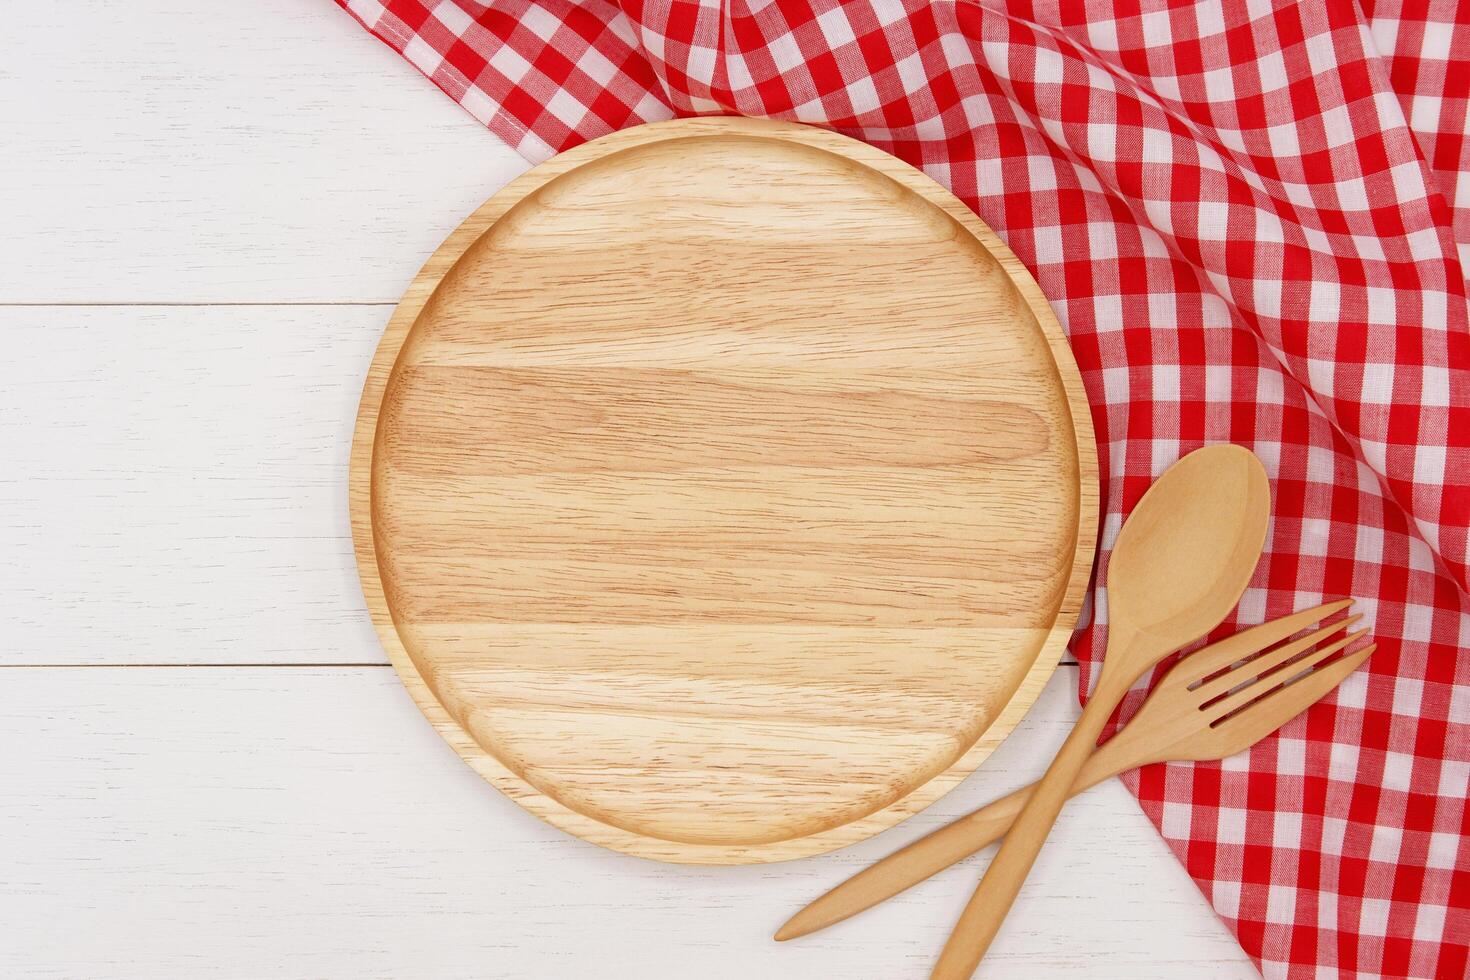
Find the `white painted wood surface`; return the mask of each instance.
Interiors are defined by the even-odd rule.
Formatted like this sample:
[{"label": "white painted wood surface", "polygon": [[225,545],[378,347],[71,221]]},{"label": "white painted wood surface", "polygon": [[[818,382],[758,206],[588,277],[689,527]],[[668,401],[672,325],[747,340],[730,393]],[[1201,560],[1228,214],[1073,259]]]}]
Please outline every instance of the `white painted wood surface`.
[{"label": "white painted wood surface", "polygon": [[[865,916],[796,944],[772,944],[766,936],[795,906],[871,859],[1038,773],[1075,713],[1075,668],[1063,668],[1021,729],[981,771],[930,811],[873,841],[820,859],[756,868],[688,870],[605,853],[540,824],[479,780],[432,734],[384,662],[357,595],[345,514],[346,451],[359,383],[392,303],[432,247],[467,211],[526,165],[327,0],[32,4],[0,0],[10,44],[0,81],[0,336],[7,340],[0,417],[0,977],[922,977],[973,882],[976,868],[958,869]],[[1119,784],[1082,798],[1066,815],[989,961],[991,977],[1251,977],[1255,972]]]},{"label": "white painted wood surface", "polygon": [[0,76],[0,302],[395,302],[422,260],[483,198],[527,165],[329,0],[140,0],[128,3],[84,0],[40,4],[0,0],[7,48]]},{"label": "white painted wood surface", "polygon": [[357,578],[346,503],[348,458],[361,384],[391,306],[0,307],[0,333],[7,341],[8,380],[0,388],[0,573],[0,592],[11,604],[0,663],[387,663],[368,619]]},{"label": "white painted wood surface", "polygon": [[[1032,715],[977,777],[918,819],[846,852],[788,864],[739,868],[691,868],[656,864],[598,849],[543,825],[473,775],[424,723],[389,668],[103,668],[6,671],[0,693],[0,742],[25,748],[0,755],[0,865],[8,869],[0,897],[0,975],[171,977],[217,976],[468,977],[921,977],[974,883],[973,861],[827,933],[779,946],[767,938],[787,913],[834,881],[940,821],[1032,777],[1064,735],[1075,671],[1065,669]],[[990,977],[1241,977],[1240,955],[1119,784],[1083,796],[1065,815],[990,963]],[[1126,898],[1154,892],[1147,905]]]}]

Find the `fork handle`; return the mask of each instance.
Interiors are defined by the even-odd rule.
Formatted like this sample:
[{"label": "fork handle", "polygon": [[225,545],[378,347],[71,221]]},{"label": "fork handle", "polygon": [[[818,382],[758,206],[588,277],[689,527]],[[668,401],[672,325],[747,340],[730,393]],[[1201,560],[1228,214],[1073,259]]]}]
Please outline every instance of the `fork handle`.
[{"label": "fork handle", "polygon": [[[794,914],[774,936],[779,941],[797,938],[825,928],[875,906],[976,853],[1005,835],[1030,797],[1035,784],[1021,788],[966,815],[891,854],[839,884]],[[1069,793],[1072,797],[1139,764],[1137,752],[1120,751],[1125,743],[1115,736],[1089,757]]]},{"label": "fork handle", "polygon": [[931,980],[969,980],[998,931],[1083,766],[1096,747],[1097,738],[1126,689],[1108,682],[1106,671],[1073,730],[1016,819],[950,936],[931,975]]}]

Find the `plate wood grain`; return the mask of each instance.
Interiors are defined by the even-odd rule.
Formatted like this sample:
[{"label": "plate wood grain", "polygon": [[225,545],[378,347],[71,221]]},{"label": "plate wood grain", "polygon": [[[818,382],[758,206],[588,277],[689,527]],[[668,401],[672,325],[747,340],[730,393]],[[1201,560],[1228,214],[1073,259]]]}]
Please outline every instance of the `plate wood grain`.
[{"label": "plate wood grain", "polygon": [[516,179],[467,219],[432,256],[393,313],[364,386],[351,461],[350,500],[357,558],[368,607],[386,650],[421,710],[473,768],[525,808],[582,839],[646,858],[713,865],[773,861],[821,853],[871,836],[930,804],[975,769],[1026,712],[1056,665],[1078,617],[1095,546],[1098,482],[1091,422],[1075,361],[1047,304],[1021,263],[959,200],[916,169],[869,146],[823,130],[751,119],[700,118],[632,128],[563,153]]}]

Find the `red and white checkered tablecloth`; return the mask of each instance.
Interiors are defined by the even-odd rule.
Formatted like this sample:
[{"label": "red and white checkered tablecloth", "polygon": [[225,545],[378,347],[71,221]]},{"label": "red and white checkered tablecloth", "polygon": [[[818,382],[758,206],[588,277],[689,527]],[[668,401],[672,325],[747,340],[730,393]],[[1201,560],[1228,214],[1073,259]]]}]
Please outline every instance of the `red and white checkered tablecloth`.
[{"label": "red and white checkered tablecloth", "polygon": [[1228,440],[1254,449],[1272,476],[1276,510],[1266,556],[1226,632],[1339,595],[1358,596],[1380,650],[1331,697],[1248,752],[1220,763],[1153,765],[1126,778],[1147,814],[1267,977],[1465,977],[1470,970],[1470,552],[1470,339],[1464,271],[1470,261],[1470,3],[1099,0],[726,0],[338,0],[356,17],[532,162],[618,128],[679,115],[730,112],[814,123],[858,137],[916,164],[972,206],[1032,270],[1070,337],[1092,404],[1105,483],[1101,562],[1091,622],[1075,638],[1084,695],[1107,628],[1106,557],[1124,516],[1154,476],[1192,447]]}]

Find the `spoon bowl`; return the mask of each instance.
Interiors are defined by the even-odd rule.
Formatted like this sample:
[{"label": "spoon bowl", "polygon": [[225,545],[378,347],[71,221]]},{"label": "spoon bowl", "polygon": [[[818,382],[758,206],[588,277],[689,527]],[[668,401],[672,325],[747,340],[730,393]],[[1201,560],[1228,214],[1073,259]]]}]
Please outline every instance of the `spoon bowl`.
[{"label": "spoon bowl", "polygon": [[1130,674],[1124,688],[1165,655],[1213,630],[1237,603],[1259,560],[1269,521],[1270,493],[1268,477],[1259,459],[1248,450],[1231,444],[1198,449],[1168,468],[1141,498],[1119,534],[1108,566],[1106,590],[1110,623],[1109,645],[1103,673]]}]

